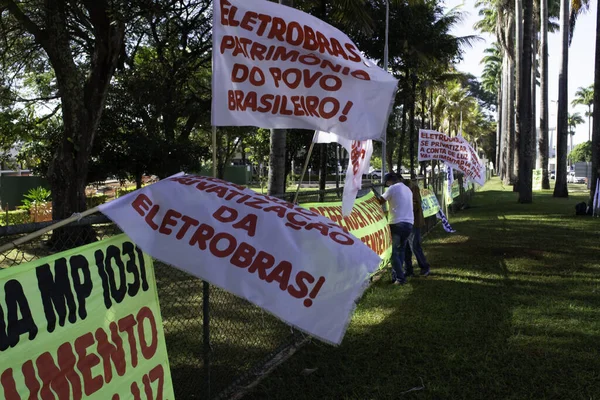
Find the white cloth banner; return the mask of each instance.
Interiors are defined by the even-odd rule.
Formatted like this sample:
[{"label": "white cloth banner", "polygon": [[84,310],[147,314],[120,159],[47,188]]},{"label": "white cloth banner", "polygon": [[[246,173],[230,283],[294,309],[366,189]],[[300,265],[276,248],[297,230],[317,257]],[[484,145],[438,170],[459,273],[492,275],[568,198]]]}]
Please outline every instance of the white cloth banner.
[{"label": "white cloth banner", "polygon": [[370,165],[370,161],[373,150],[372,140],[360,141],[356,141],[347,139],[332,133],[316,131],[312,142],[319,143],[338,143],[344,147],[348,152],[350,156],[345,178],[342,201],[342,215],[345,217],[350,215],[358,192],[362,186],[362,178],[363,174],[367,173]]},{"label": "white cloth banner", "polygon": [[397,87],[397,79],[365,58],[346,34],[316,18],[299,10],[264,0],[215,0],[213,8],[213,41],[212,124],[218,126],[256,126],[266,128],[294,128],[319,130],[336,133],[353,140],[379,139],[384,132]]},{"label": "white cloth banner", "polygon": [[259,194],[249,189],[211,177],[176,175],[100,206],[100,210],[123,229],[138,246],[154,257],[248,300],[294,326],[326,342],[337,344],[341,342],[357,299],[368,285],[370,274],[378,268],[381,258],[361,241],[327,218],[285,201]]},{"label": "white cloth banner", "polygon": [[439,160],[464,173],[466,177],[481,185],[485,185],[486,167],[470,144],[461,136],[450,137],[442,133],[431,130],[419,130],[418,161],[422,161]]}]

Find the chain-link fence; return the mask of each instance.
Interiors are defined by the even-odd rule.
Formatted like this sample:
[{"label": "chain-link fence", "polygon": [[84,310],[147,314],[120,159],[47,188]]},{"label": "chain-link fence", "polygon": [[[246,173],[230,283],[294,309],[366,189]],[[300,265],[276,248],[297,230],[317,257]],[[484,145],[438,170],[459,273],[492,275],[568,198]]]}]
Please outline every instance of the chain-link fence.
[{"label": "chain-link fence", "polygon": [[[276,362],[285,358],[307,340],[304,336],[268,313],[246,301],[198,279],[186,273],[155,260],[155,272],[172,378],[176,397],[180,399],[220,399],[229,398],[252,383]],[[59,232],[50,232],[0,255],[0,268],[9,268],[50,255],[56,248],[77,246],[93,235],[96,239],[101,240],[121,233],[118,227],[103,216],[97,215],[70,224]],[[0,246],[48,226],[51,222],[0,227]],[[299,204],[320,201],[341,201],[341,190],[331,189],[323,192],[301,192],[298,200]],[[441,204],[443,203],[441,176],[428,178],[427,184],[433,188]],[[436,216],[428,218],[425,233],[436,224]],[[367,186],[359,192],[359,197],[367,194],[371,188]],[[464,202],[468,201],[469,192],[463,192]],[[289,200],[293,194],[282,196]]]}]

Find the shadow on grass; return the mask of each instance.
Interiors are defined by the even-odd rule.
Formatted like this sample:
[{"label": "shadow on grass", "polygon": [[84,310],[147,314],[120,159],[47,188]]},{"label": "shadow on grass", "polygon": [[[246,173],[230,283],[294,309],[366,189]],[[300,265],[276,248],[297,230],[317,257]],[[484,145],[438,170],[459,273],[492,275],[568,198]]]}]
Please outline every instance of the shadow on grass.
[{"label": "shadow on grass", "polygon": [[[599,265],[600,220],[573,217],[575,205],[582,198],[553,199],[550,192],[535,195],[533,206],[516,204],[516,193],[492,190],[475,193],[473,200],[475,206],[449,218],[457,233],[450,235],[438,228],[427,236],[423,245],[434,274],[428,278],[415,278],[405,287],[391,286],[385,278],[370,288],[358,307],[342,345],[336,348],[315,342],[297,355],[262,383],[245,399],[398,399],[590,399],[600,395],[600,292]],[[420,388],[423,382],[424,389],[403,393],[413,388]],[[311,374],[302,373],[307,369],[317,369]]]}]

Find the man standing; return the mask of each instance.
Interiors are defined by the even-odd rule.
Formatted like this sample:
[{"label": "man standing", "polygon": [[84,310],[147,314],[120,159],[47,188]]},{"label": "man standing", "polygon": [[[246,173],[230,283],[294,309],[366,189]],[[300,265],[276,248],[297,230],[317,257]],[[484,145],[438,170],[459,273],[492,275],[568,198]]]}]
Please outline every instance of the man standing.
[{"label": "man standing", "polygon": [[402,266],[407,239],[412,231],[414,221],[413,208],[413,196],[411,191],[406,185],[401,182],[401,178],[393,173],[389,173],[384,176],[384,184],[388,189],[382,196],[378,198],[381,204],[389,202],[389,209],[388,224],[389,222],[392,238],[392,280],[395,285],[402,285],[406,283],[405,275]]},{"label": "man standing", "polygon": [[422,249],[421,228],[425,227],[425,220],[422,208],[422,199],[420,193],[420,189],[416,181],[412,181],[404,180],[405,184],[409,187],[412,192],[413,198],[413,203],[414,221],[412,231],[407,241],[407,247],[405,254],[406,276],[408,277],[413,275],[412,254],[414,254],[420,268],[420,275],[425,277],[430,274],[430,266],[426,259]]}]

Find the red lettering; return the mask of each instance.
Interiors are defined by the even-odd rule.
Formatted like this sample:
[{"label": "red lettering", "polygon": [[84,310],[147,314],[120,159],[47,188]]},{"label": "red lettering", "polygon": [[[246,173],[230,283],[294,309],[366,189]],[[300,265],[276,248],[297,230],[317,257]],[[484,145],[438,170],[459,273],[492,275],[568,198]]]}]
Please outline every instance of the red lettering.
[{"label": "red lettering", "polygon": [[177,226],[177,219],[181,218],[182,214],[174,210],[168,209],[163,218],[162,222],[158,231],[162,234],[169,235],[172,233],[172,229],[168,228],[168,226]]},{"label": "red lettering", "polygon": [[246,268],[250,266],[252,262],[253,258],[256,253],[256,249],[252,246],[244,242],[242,242],[237,249],[230,260],[232,264],[240,268]]},{"label": "red lettering", "polygon": [[[156,352],[158,344],[158,334],[156,321],[152,312],[149,307],[142,307],[138,313],[136,318],[137,322],[137,328],[142,356],[147,360],[153,357]],[[144,325],[145,320],[149,322],[149,329],[151,341],[149,345],[146,337],[147,331]]]},{"label": "red lettering", "polygon": [[292,265],[287,261],[282,261],[274,268],[266,278],[266,281],[270,283],[274,281],[279,282],[279,286],[282,291],[287,290],[289,281],[291,275],[292,269]]},{"label": "red lettering", "polygon": [[137,366],[138,362],[136,341],[135,336],[133,330],[136,323],[135,317],[131,314],[127,316],[122,318],[118,322],[119,332],[127,332],[128,341],[130,349],[131,364],[134,369]]},{"label": "red lettering", "polygon": [[198,245],[199,249],[204,250],[207,248],[207,242],[214,234],[214,229],[210,226],[206,224],[201,224],[197,229],[191,238],[189,244],[191,246]]},{"label": "red lettering", "polygon": [[87,354],[87,349],[94,344],[94,338],[92,333],[88,333],[75,340],[75,349],[78,355],[77,367],[83,377],[85,396],[89,396],[99,390],[103,384],[103,380],[101,375],[93,376],[92,375],[91,369],[100,363],[100,358],[95,354],[91,353]]},{"label": "red lettering", "polygon": [[[255,236],[258,217],[254,214],[249,214],[236,223],[232,225],[233,228],[247,231],[248,235],[251,237]],[[267,209],[264,210],[267,211]]]},{"label": "red lettering", "polygon": [[111,332],[111,338],[113,343],[109,342],[107,333],[102,328],[98,328],[95,333],[95,337],[97,342],[97,351],[102,359],[104,371],[104,379],[107,384],[112,380],[112,371],[111,360],[114,365],[118,376],[124,376],[126,369],[125,352],[123,346],[123,342],[118,332],[118,328],[117,323],[111,322],[109,328]]},{"label": "red lettering", "polygon": [[288,293],[292,296],[299,299],[305,297],[308,293],[308,284],[312,284],[316,279],[309,273],[305,271],[301,271],[296,275],[295,280],[297,288],[291,285],[288,288]]},{"label": "red lettering", "polygon": [[271,268],[274,265],[275,261],[274,257],[270,254],[263,251],[260,251],[249,268],[247,272],[253,273],[258,271],[258,275],[261,280],[265,280],[267,277],[267,270]]},{"label": "red lettering", "polygon": [[139,215],[143,217],[152,205],[153,204],[149,198],[144,194],[143,193],[138,195],[136,199],[132,202],[132,207],[137,211]]}]

